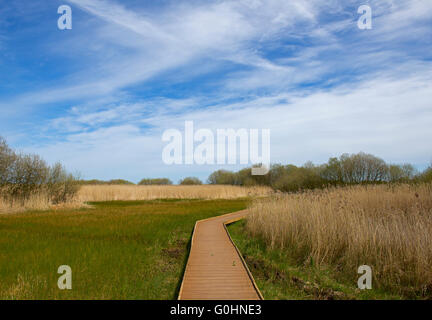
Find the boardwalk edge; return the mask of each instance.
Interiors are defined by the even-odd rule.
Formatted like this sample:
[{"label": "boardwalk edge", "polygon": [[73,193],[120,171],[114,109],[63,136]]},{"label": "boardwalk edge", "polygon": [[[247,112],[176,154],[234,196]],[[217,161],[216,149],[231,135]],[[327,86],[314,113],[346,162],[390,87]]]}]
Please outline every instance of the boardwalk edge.
[{"label": "boardwalk edge", "polygon": [[[265,300],[257,285],[254,278],[247,265],[240,251],[232,239],[226,226],[232,223],[236,222],[245,218],[245,216],[244,216],[226,221],[222,223],[229,240],[235,249],[242,263],[255,290],[261,300]],[[189,260],[188,260],[182,280],[181,286],[179,291],[178,300],[182,300],[182,295],[184,282],[186,275],[188,271]],[[191,249],[194,242],[196,228],[198,223],[204,221],[213,219],[221,216],[217,216],[211,218],[199,220],[195,222],[193,233],[191,241]],[[237,212],[232,212],[231,214]],[[245,210],[240,210],[243,211]]]},{"label": "boardwalk edge", "polygon": [[[182,279],[180,290],[179,289],[179,294],[177,300],[182,300],[181,297],[183,289],[184,281],[186,274],[188,270],[188,265],[189,258],[186,263],[186,265],[184,273]],[[195,232],[198,222],[202,220],[197,220],[199,221],[196,221],[194,226],[192,236],[190,248],[192,248],[193,242],[194,242]],[[190,252],[189,253],[190,255]]]},{"label": "boardwalk edge", "polygon": [[256,283],[254,278],[248,267],[246,262],[243,257],[243,256],[238,248],[232,239],[226,226],[230,224],[238,221],[244,219],[244,217],[240,218],[229,221],[223,223],[225,231],[227,232],[228,237],[230,241],[234,247],[243,264],[252,283],[254,288],[258,295],[260,299],[260,300],[264,300],[264,298]]}]

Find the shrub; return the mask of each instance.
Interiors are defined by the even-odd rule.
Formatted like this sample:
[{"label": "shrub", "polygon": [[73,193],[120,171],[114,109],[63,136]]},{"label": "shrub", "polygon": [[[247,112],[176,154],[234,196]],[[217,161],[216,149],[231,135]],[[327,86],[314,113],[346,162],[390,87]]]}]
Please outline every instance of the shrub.
[{"label": "shrub", "polygon": [[183,179],[178,183],[181,185],[201,185],[202,183],[203,182],[199,179],[195,177],[187,177]]},{"label": "shrub", "polygon": [[[246,168],[237,172],[236,177],[237,175],[237,184],[243,186],[260,186],[265,185],[269,186],[269,178],[268,174],[266,175],[252,175],[252,168]],[[260,165],[255,165],[252,167],[257,167]]]},{"label": "shrub", "polygon": [[112,179],[114,180],[110,180],[106,183],[108,184],[113,185],[134,185],[134,183],[133,182],[122,179]]},{"label": "shrub", "polygon": [[164,178],[156,178],[152,179],[148,178],[147,179],[143,179],[137,184],[142,185],[172,185],[172,181],[170,179]]},{"label": "shrub", "polygon": [[301,168],[292,167],[282,175],[273,183],[273,187],[278,190],[286,192],[294,192],[307,189],[313,189],[322,187],[326,183],[320,176],[316,168],[300,167]]},{"label": "shrub", "polygon": [[234,172],[225,170],[219,170],[214,172],[209,176],[208,181],[209,184],[230,185],[237,185],[238,183],[237,175]]},{"label": "shrub", "polygon": [[78,184],[83,185],[104,185],[108,184],[108,182],[96,179],[93,179],[89,180],[78,180]]},{"label": "shrub", "polygon": [[414,167],[410,164],[398,165],[393,164],[388,166],[388,181],[391,182],[408,182],[413,179],[416,175],[416,171]]},{"label": "shrub", "polygon": [[428,182],[428,183],[432,182],[432,165],[424,171],[419,177],[419,180],[423,182]]},{"label": "shrub", "polygon": [[71,199],[75,196],[79,189],[79,185],[76,180],[74,176],[68,173],[65,169],[60,163],[56,163],[56,164],[49,168],[49,173],[48,178],[46,184],[51,200],[54,204],[62,203],[66,202]]},{"label": "shrub", "polygon": [[17,202],[22,204],[31,198],[36,196],[40,198],[42,195],[46,196],[48,201],[54,204],[65,202],[74,197],[78,190],[77,181],[74,176],[66,172],[63,166],[58,163],[50,167],[42,158],[37,155],[27,154],[17,154],[9,147],[4,139],[0,137],[0,181],[1,195],[2,199],[8,201],[11,205]]}]

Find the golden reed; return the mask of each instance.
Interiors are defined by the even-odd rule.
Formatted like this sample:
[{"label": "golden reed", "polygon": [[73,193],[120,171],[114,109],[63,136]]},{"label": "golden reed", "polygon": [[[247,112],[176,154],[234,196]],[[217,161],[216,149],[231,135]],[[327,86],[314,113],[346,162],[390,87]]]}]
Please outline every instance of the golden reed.
[{"label": "golden reed", "polygon": [[30,196],[30,198],[24,201],[7,201],[0,197],[0,213],[7,213],[20,212],[28,210],[44,210],[66,208],[77,208],[86,207],[85,203],[89,202],[121,200],[123,201],[134,200],[175,199],[229,199],[251,197],[260,197],[269,195],[273,193],[272,189],[268,187],[246,187],[222,185],[171,186],[158,186],[114,185],[87,185],[81,186],[75,198],[67,203],[56,205],[52,205],[47,194],[41,192]]},{"label": "golden reed", "polygon": [[141,200],[164,199],[227,199],[262,196],[266,196],[272,193],[271,189],[267,187],[246,187],[223,185],[209,185],[175,186],[158,186],[154,185],[148,186],[122,185],[89,185],[87,186],[82,186],[78,193],[77,197],[81,202],[100,201],[125,200]]},{"label": "golden reed", "polygon": [[338,188],[279,196],[257,201],[250,208],[251,214],[247,219],[247,229],[252,235],[262,237],[270,247],[283,249],[299,263],[312,262],[319,267],[325,265],[340,270],[356,278],[357,267],[364,264],[372,267],[375,286],[393,288],[409,295],[432,297],[432,184],[398,185],[358,186]]}]

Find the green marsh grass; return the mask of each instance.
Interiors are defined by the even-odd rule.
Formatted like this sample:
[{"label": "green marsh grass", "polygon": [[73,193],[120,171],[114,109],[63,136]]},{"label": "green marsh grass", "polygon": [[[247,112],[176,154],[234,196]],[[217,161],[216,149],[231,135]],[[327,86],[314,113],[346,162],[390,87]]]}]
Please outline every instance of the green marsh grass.
[{"label": "green marsh grass", "polygon": [[[196,220],[244,209],[248,202],[247,198],[234,200],[163,200],[141,201],[119,201],[92,203],[93,208],[86,209],[30,212],[0,216],[0,299],[176,299],[181,281],[187,257],[192,231]],[[60,265],[69,265],[72,269],[72,290],[60,290],[57,286],[58,277],[57,270]]]}]

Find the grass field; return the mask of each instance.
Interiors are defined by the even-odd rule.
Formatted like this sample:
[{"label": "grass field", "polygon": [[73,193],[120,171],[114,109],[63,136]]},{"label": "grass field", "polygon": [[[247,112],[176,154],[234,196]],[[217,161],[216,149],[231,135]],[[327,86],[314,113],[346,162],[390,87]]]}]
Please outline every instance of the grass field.
[{"label": "grass field", "polygon": [[[194,224],[198,220],[250,207],[250,214],[245,221],[234,223],[227,228],[242,253],[265,299],[427,299],[432,297],[432,186],[428,184],[413,185],[375,185],[335,188],[292,194],[265,196],[271,194],[268,188],[248,188],[217,186],[172,187],[161,191],[158,187],[116,186],[86,186],[79,192],[88,199],[109,199],[152,198],[162,194],[166,199],[93,202],[80,209],[57,208],[57,210],[16,212],[0,215],[0,299],[176,299],[189,250],[189,244]],[[364,264],[373,268],[373,290],[359,290],[357,286],[357,267]],[[73,273],[73,290],[59,290],[57,286],[57,268],[61,265],[70,265]],[[245,198],[240,196],[254,196],[255,201]],[[179,199],[188,196],[196,199]],[[225,196],[233,199],[218,199]]]},{"label": "grass field", "polygon": [[[294,297],[337,298],[389,298],[430,299],[432,295],[432,194],[432,187],[429,183],[417,185],[386,185],[346,187],[292,194],[256,201],[251,208],[245,224],[235,225],[230,227],[238,244],[248,263],[257,275],[258,283],[267,298],[287,298],[294,294]],[[357,268],[362,265],[369,265],[373,271],[373,289],[360,292],[356,290],[358,277]]]},{"label": "grass field", "polygon": [[[187,257],[189,242],[195,221],[213,216],[244,209],[248,202],[245,198],[234,200],[183,200],[119,201],[92,203],[93,209],[45,211],[0,215],[0,299],[176,299]],[[72,269],[72,290],[59,290],[57,286],[58,275],[57,268],[61,265],[69,265]]]}]

